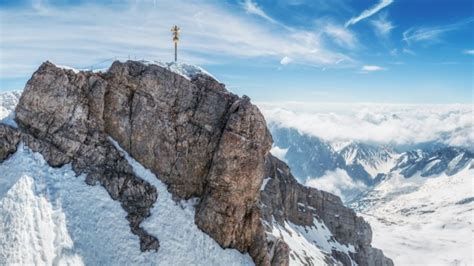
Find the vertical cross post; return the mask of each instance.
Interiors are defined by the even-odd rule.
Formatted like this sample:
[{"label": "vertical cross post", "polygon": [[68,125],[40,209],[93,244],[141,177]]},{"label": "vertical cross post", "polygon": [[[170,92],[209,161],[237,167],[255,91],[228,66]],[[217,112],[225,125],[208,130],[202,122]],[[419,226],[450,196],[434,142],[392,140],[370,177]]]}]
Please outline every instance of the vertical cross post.
[{"label": "vertical cross post", "polygon": [[179,39],[180,32],[180,28],[176,25],[171,28],[171,31],[173,35],[173,39],[175,51],[175,62],[177,62],[177,50]]}]

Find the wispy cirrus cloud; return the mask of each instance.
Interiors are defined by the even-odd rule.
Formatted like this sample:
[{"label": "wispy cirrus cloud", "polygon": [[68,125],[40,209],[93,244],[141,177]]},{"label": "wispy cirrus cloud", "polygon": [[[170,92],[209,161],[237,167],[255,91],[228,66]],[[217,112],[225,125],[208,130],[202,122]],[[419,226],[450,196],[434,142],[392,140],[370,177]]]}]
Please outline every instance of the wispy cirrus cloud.
[{"label": "wispy cirrus cloud", "polygon": [[403,33],[403,39],[407,44],[420,43],[434,43],[442,41],[442,37],[447,33],[458,30],[462,29],[468,25],[474,22],[474,16],[469,18],[465,19],[458,22],[446,25],[430,27],[414,27],[410,28]]},{"label": "wispy cirrus cloud", "polygon": [[[28,76],[45,60],[50,60],[59,64],[82,68],[108,58],[142,58],[168,61],[172,59],[172,47],[169,28],[176,23],[182,28],[179,56],[180,60],[200,64],[214,64],[232,59],[254,58],[258,57],[278,61],[285,56],[291,58],[293,63],[316,66],[339,66],[353,62],[351,57],[325,45],[318,33],[305,30],[289,30],[283,27],[275,29],[274,25],[267,25],[250,20],[247,15],[227,9],[220,5],[198,0],[193,2],[177,0],[165,0],[155,3],[148,1],[127,1],[109,6],[93,3],[88,3],[69,6],[57,6],[44,3],[27,8],[0,9],[0,15],[2,19],[0,65],[0,77],[5,78]],[[248,5],[253,14],[267,15],[258,6]]]},{"label": "wispy cirrus cloud", "polygon": [[387,13],[383,13],[376,19],[374,19],[370,21],[372,25],[374,28],[375,32],[379,37],[384,38],[384,39],[388,37],[391,32],[395,27],[392,23],[392,22],[388,20],[387,15]]},{"label": "wispy cirrus cloud", "polygon": [[344,27],[336,25],[337,24],[328,23],[323,27],[324,31],[324,33],[328,35],[335,43],[341,47],[348,49],[350,49],[354,48],[358,46],[358,40],[355,34]]},{"label": "wispy cirrus cloud", "polygon": [[277,21],[268,15],[267,16],[266,12],[261,9],[256,3],[251,0],[245,0],[242,4],[244,8],[247,13],[256,15],[265,19],[273,23],[277,23]]},{"label": "wispy cirrus cloud", "polygon": [[365,10],[359,15],[355,17],[353,17],[345,23],[345,27],[348,27],[357,23],[375,14],[384,8],[388,6],[393,3],[393,0],[381,0],[380,2],[370,8]]}]

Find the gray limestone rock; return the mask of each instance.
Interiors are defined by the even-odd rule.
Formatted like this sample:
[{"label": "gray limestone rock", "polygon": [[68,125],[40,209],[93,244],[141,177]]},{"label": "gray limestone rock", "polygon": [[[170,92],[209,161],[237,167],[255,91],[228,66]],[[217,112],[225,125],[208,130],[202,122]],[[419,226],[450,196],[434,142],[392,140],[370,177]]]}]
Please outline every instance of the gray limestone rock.
[{"label": "gray limestone rock", "polygon": [[21,135],[19,130],[16,129],[6,125],[0,124],[0,162],[1,162],[8,158],[9,155],[17,151],[17,145],[20,140]]},{"label": "gray limestone rock", "polygon": [[105,88],[107,83],[98,75],[88,72],[75,73],[70,70],[61,69],[50,63],[46,62],[36,71],[28,82],[16,108],[16,120],[23,133],[22,139],[29,148],[42,154],[51,166],[58,167],[66,163],[72,163],[73,169],[77,174],[87,174],[87,184],[95,184],[97,180],[108,192],[113,199],[119,201],[128,214],[127,218],[131,227],[131,231],[139,236],[141,250],[157,250],[159,246],[158,240],[154,237],[149,235],[140,226],[141,221],[149,216],[151,208],[157,197],[156,189],[152,186],[134,175],[130,166],[120,152],[110,143],[104,131],[104,121],[103,112]]}]

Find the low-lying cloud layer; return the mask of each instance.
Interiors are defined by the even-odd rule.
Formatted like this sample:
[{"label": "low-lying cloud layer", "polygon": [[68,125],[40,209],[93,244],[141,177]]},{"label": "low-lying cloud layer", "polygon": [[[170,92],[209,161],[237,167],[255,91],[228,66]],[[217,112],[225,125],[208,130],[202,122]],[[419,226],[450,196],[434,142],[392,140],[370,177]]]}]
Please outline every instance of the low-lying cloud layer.
[{"label": "low-lying cloud layer", "polygon": [[320,190],[326,191],[336,195],[340,197],[344,201],[349,199],[345,196],[355,195],[367,188],[362,182],[354,180],[349,176],[348,176],[347,172],[341,169],[337,169],[334,171],[327,171],[325,175],[319,178],[310,179],[304,184],[307,186],[316,188]]},{"label": "low-lying cloud layer", "polygon": [[257,103],[268,121],[286,127],[296,128],[302,133],[318,137],[330,141],[349,141],[354,140],[369,143],[400,145],[411,145],[428,142],[437,142],[452,146],[458,146],[473,149],[474,145],[473,112],[473,106],[457,104],[443,105],[413,104],[327,104],[319,103],[288,102],[284,103]]}]

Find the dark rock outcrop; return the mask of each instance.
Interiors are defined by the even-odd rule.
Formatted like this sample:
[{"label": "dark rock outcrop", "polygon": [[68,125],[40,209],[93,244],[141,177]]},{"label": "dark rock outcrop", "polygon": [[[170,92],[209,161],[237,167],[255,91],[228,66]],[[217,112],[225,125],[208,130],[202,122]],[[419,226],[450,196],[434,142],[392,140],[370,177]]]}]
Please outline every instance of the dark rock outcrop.
[{"label": "dark rock outcrop", "polygon": [[[16,109],[16,120],[19,130],[0,124],[0,162],[14,152],[20,140],[33,150],[41,153],[51,166],[57,167],[70,162],[76,174],[86,174],[86,184],[93,185],[98,183],[104,187],[113,199],[119,201],[128,214],[127,218],[133,233],[139,236],[142,251],[159,249],[159,240],[148,234],[139,224],[150,215],[150,210],[159,195],[154,187],[136,176],[122,154],[112,144],[109,137],[113,139],[140,163],[151,170],[163,181],[176,199],[199,198],[194,222],[222,246],[249,253],[257,265],[289,265],[290,249],[286,242],[265,233],[274,218],[279,224],[288,221],[298,225],[312,225],[315,218],[322,219],[340,243],[355,245],[356,253],[349,259],[345,253],[328,255],[328,263],[339,261],[344,263],[353,259],[361,265],[391,265],[382,253],[370,246],[371,238],[370,227],[352,211],[344,207],[338,197],[325,192],[305,187],[297,183],[286,165],[268,153],[272,139],[262,115],[246,96],[241,98],[227,91],[224,86],[211,77],[200,74],[188,79],[159,66],[130,61],[125,63],[115,62],[106,73],[78,72],[59,68],[48,62],[42,64],[29,81]],[[263,177],[271,177],[264,191],[260,191]]]},{"label": "dark rock outcrop", "polygon": [[6,125],[0,124],[0,162],[4,161],[6,158],[17,150],[17,145],[20,140],[20,132],[14,128],[11,127]]}]

